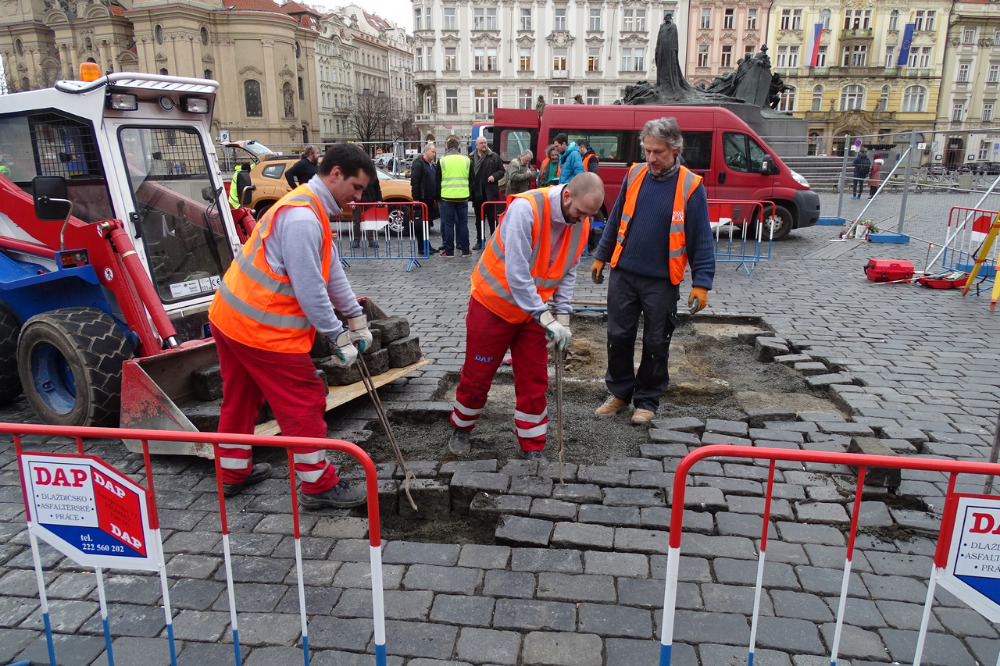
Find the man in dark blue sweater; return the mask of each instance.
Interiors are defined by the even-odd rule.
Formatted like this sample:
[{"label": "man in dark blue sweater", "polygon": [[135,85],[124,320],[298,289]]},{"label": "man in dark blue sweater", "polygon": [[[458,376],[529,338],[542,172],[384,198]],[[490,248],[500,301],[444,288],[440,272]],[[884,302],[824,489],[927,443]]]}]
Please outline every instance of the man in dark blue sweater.
[{"label": "man in dark blue sweater", "polygon": [[[661,395],[669,380],[668,368],[669,343],[675,326],[680,285],[686,266],[690,264],[693,286],[687,302],[699,310],[706,307],[715,272],[714,246],[708,216],[707,195],[700,178],[680,164],[679,155],[683,147],[683,136],[674,117],[648,121],[640,134],[648,162],[631,166],[595,254],[591,277],[595,283],[602,283],[605,263],[611,263],[608,292],[608,366],[605,380],[611,395],[594,413],[601,415],[615,414],[634,402],[633,423],[646,423],[654,417]],[[634,368],[634,350],[640,314],[643,318],[642,354],[638,373]]]}]

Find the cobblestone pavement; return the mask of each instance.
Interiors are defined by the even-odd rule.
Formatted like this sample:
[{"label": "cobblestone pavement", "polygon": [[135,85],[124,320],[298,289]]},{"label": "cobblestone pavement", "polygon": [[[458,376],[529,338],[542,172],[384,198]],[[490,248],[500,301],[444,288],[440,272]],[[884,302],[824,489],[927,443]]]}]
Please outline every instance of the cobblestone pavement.
[{"label": "cobblestone pavement", "polygon": [[[657,663],[672,475],[680,457],[702,443],[717,442],[844,450],[851,437],[874,436],[899,454],[979,461],[988,457],[1000,394],[997,316],[989,312],[988,296],[962,298],[958,291],[866,282],[861,268],[869,257],[908,258],[922,269],[928,241],[939,242],[952,200],[912,197],[905,231],[920,239],[905,246],[831,242],[839,230],[826,226],[797,231],[751,273],[721,263],[707,313],[762,317],[778,340],[760,341],[768,355],[803,354],[829,371],[809,377],[850,415],[812,414],[759,416],[744,422],[659,421],[650,431],[636,430],[643,455],[592,466],[566,465],[566,484],[555,483],[553,466],[511,462],[413,463],[431,492],[449,489],[453,509],[500,516],[494,545],[387,542],[383,549],[389,664],[415,666],[471,664],[622,665]],[[843,468],[780,463],[777,468],[756,664],[806,666],[828,663],[855,479]],[[674,663],[710,666],[745,663],[766,466],[730,459],[698,463],[687,494]],[[946,480],[943,474],[903,471],[898,498],[876,488],[864,504],[841,646],[842,664],[905,663],[912,658]],[[212,467],[201,460],[158,458],[154,464],[180,664],[228,664],[233,657]],[[228,502],[244,664],[302,663],[288,484],[275,478]],[[475,259],[433,257],[408,274],[402,261],[353,261],[348,273],[356,289],[409,321],[432,365],[381,390],[382,398],[393,411],[425,411],[443,418],[448,406],[431,402],[440,377],[461,367],[468,281]],[[304,513],[302,544],[312,664],[371,664],[373,648],[366,521],[358,514]],[[0,663],[24,659],[48,663],[12,445],[0,451]],[[94,576],[43,545],[42,555],[60,664],[106,663]],[[169,664],[158,577],[108,570],[106,580],[117,664]],[[996,628],[939,587],[924,664],[995,664],[1000,643]],[[90,450],[141,481],[142,461],[115,442],[99,442]],[[363,429],[373,416],[361,399],[356,406],[337,411],[337,433]],[[603,302],[607,287],[590,284],[587,260],[580,267],[576,299]],[[396,492],[395,467],[380,465],[381,487],[387,500]],[[3,408],[0,419],[17,422],[31,419],[24,401]],[[981,480],[961,477],[960,489],[981,491]],[[835,195],[823,195],[825,215],[836,211]],[[864,202],[847,200],[844,215],[856,214]],[[898,203],[880,202],[883,218]],[[66,449],[50,441],[32,448]]]}]

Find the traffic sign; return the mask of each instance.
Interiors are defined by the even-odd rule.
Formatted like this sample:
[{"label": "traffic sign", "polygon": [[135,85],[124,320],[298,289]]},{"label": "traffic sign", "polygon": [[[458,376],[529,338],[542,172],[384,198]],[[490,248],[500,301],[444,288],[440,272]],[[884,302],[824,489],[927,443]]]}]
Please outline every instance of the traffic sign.
[{"label": "traffic sign", "polygon": [[29,528],[38,537],[83,566],[157,570],[158,549],[150,526],[145,490],[97,457],[89,456],[48,454],[23,454],[21,470],[29,514]]},{"label": "traffic sign", "polygon": [[383,153],[382,149],[381,148],[377,148],[376,150],[376,154],[377,156],[381,156]]},{"label": "traffic sign", "polygon": [[992,622],[1000,622],[1000,497],[957,495],[958,501],[954,503],[953,528],[950,540],[949,557],[944,573],[939,575],[939,583]]}]

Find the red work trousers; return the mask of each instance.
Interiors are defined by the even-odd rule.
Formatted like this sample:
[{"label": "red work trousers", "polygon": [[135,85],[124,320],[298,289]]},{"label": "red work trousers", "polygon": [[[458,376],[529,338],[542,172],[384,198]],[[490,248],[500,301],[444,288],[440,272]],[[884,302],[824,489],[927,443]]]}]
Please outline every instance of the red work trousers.
[{"label": "red work trousers", "polygon": [[[281,353],[257,349],[232,340],[211,323],[211,333],[215,339],[223,384],[223,396],[218,432],[253,434],[260,409],[266,400],[275,416],[283,436],[326,438],[327,428],[325,420],[325,390],[308,353]],[[318,493],[329,489],[340,481],[335,469],[327,460],[325,450],[294,447],[293,452],[294,470],[302,485],[302,493]],[[219,453],[224,483],[239,483],[248,477],[251,469],[252,451],[249,445],[219,444]]]},{"label": "red work trousers", "polygon": [[483,410],[492,381],[507,349],[511,350],[516,399],[514,418],[516,435],[522,450],[542,450],[545,445],[547,422],[546,390],[548,385],[547,366],[547,341],[543,328],[533,319],[521,324],[512,324],[499,317],[471,297],[466,319],[467,333],[465,359],[450,421],[455,428],[471,431]]}]

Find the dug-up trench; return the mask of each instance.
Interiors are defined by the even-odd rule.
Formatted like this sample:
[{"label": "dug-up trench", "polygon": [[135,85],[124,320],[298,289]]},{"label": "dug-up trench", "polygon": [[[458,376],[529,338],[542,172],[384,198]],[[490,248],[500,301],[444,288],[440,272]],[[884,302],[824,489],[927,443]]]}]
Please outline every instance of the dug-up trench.
[{"label": "dug-up trench", "polygon": [[[803,412],[842,412],[835,404],[811,391],[802,375],[781,364],[755,360],[753,338],[771,333],[755,319],[699,316],[682,319],[672,339],[669,362],[670,383],[662,398],[657,418],[686,417],[745,420],[749,410],[782,408]],[[610,458],[639,457],[639,445],[648,442],[647,427],[630,424],[631,409],[610,417],[598,417],[593,411],[608,396],[604,380],[606,364],[606,331],[603,318],[598,314],[574,318],[564,369],[562,422],[566,463],[603,464]],[[500,466],[520,455],[513,429],[514,393],[513,374],[509,366],[500,366],[483,413],[472,435],[472,453],[469,459],[497,459]],[[388,516],[383,517],[383,537],[416,541],[492,543],[495,524],[489,518],[451,514],[422,521]],[[456,460],[446,449],[452,429],[446,418],[437,420],[396,418],[393,423],[394,434],[405,458],[412,461]],[[549,424],[546,458],[557,461],[555,373],[550,359],[548,405]],[[382,426],[372,423],[372,436],[363,446],[377,464],[395,460]],[[455,399],[458,373],[443,378],[434,399],[451,403]]]}]

